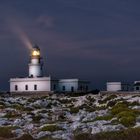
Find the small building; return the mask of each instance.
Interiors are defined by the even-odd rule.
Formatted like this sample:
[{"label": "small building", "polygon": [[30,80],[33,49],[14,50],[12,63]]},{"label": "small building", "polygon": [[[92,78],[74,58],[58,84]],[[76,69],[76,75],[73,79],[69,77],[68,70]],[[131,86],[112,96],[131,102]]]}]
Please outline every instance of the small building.
[{"label": "small building", "polygon": [[48,92],[53,91],[55,91],[53,92],[58,91],[58,80],[55,80],[50,77],[44,77],[32,78],[29,77],[25,78],[14,78],[10,79],[10,91],[13,92],[17,92],[15,93],[20,92],[43,92],[47,91]]},{"label": "small building", "polygon": [[134,83],[133,87],[134,91],[140,91],[140,81],[134,81]]},{"label": "small building", "polygon": [[130,89],[130,85],[125,83],[119,82],[107,82],[107,91],[129,91]]},{"label": "small building", "polygon": [[62,92],[87,92],[89,89],[89,82],[87,81],[82,81],[78,79],[63,79],[59,80],[59,91]]}]

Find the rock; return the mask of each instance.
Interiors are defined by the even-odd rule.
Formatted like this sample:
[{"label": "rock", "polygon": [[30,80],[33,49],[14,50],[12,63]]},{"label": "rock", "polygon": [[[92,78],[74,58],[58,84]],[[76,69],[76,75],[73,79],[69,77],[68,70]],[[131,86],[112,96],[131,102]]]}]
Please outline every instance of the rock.
[{"label": "rock", "polygon": [[95,134],[101,132],[103,130],[101,128],[95,127],[91,127],[92,129],[91,134]]},{"label": "rock", "polygon": [[1,111],[0,116],[0,117],[4,117],[6,114],[7,113],[2,113]]},{"label": "rock", "polygon": [[77,128],[78,127],[82,124],[79,122],[73,122],[70,127],[72,130],[76,130]]},{"label": "rock", "polygon": [[60,130],[61,131],[56,131],[52,133],[52,138],[58,139],[62,139],[62,135],[64,132]]},{"label": "rock", "polygon": [[16,136],[17,137],[22,137],[20,136],[24,135],[24,133],[22,129],[14,129],[16,130],[12,130],[12,134],[13,132]]},{"label": "rock", "polygon": [[62,139],[67,140],[72,140],[73,134],[74,133],[63,133],[62,135]]},{"label": "rock", "polygon": [[100,125],[91,127],[92,129],[91,134],[94,134],[102,132],[116,131],[118,131],[126,128],[122,125],[120,124],[116,125]]},{"label": "rock", "polygon": [[90,112],[92,113],[86,113],[84,119],[83,117],[82,122],[90,121],[95,119],[97,116],[98,115],[94,112]]},{"label": "rock", "polygon": [[33,119],[32,120],[32,115],[26,115],[28,116],[24,116],[25,121],[27,122],[31,122]]},{"label": "rock", "polygon": [[135,124],[134,128],[140,127],[140,122],[136,122],[136,126]]},{"label": "rock", "polygon": [[51,134],[51,132],[47,131],[41,131],[36,135],[36,139],[39,139],[46,136],[50,136]]},{"label": "rock", "polygon": [[133,103],[131,102],[136,102],[140,103],[140,97],[136,96],[137,97],[131,97],[126,101]]},{"label": "rock", "polygon": [[82,129],[82,132],[85,133],[91,133],[92,129],[87,127],[86,127]]},{"label": "rock", "polygon": [[136,106],[132,107],[132,109],[136,109],[140,110],[140,106]]},{"label": "rock", "polygon": [[24,124],[24,121],[20,119],[15,119],[14,123],[13,124],[13,125],[18,126],[20,126]]},{"label": "rock", "polygon": [[34,125],[32,124],[28,124],[24,126],[25,130],[32,130],[34,127]]},{"label": "rock", "polygon": [[7,118],[6,118],[0,118],[0,126],[5,125],[10,122],[8,120]]}]

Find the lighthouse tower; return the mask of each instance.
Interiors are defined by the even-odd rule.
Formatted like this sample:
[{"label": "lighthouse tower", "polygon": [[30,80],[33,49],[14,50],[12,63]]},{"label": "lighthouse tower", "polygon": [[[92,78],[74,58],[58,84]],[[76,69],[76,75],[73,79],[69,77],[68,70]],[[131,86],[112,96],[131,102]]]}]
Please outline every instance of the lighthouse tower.
[{"label": "lighthouse tower", "polygon": [[42,77],[43,76],[42,67],[43,69],[43,64],[41,60],[40,51],[39,47],[36,45],[32,48],[30,57],[29,70],[29,77]]}]

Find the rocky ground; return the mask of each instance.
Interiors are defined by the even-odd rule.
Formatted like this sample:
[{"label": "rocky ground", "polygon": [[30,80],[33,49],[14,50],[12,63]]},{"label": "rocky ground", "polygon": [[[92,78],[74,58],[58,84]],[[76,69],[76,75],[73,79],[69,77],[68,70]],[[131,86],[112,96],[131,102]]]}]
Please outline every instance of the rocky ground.
[{"label": "rocky ground", "polygon": [[132,95],[134,94],[128,95],[95,95],[89,94],[81,96],[74,97],[70,96],[60,95],[54,94],[54,95],[42,97],[35,98],[27,97],[0,97],[0,139],[24,139],[51,140],[60,140],[58,139],[66,140],[70,140],[75,139],[80,134],[87,134],[94,135],[103,132],[108,132],[125,130],[129,128],[135,128],[140,126],[140,95]]}]

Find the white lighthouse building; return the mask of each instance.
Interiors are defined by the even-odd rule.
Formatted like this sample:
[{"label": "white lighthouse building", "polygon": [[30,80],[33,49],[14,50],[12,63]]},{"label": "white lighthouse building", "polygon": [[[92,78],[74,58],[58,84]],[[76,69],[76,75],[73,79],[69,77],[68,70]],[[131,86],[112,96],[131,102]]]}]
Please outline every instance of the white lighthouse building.
[{"label": "white lighthouse building", "polygon": [[58,80],[51,77],[50,76],[48,77],[43,76],[43,61],[41,55],[40,50],[38,46],[34,46],[31,51],[30,57],[29,68],[29,72],[28,77],[22,78],[11,78],[10,81],[10,92],[13,93],[24,93],[43,92],[84,92],[89,90],[89,82],[85,81],[82,81],[78,79],[62,79]]},{"label": "white lighthouse building", "polygon": [[42,73],[43,68],[43,64],[41,60],[40,51],[39,47],[38,46],[34,46],[36,47],[32,48],[31,55],[30,63],[29,64],[29,77],[42,77],[43,75],[43,71]]},{"label": "white lighthouse building", "polygon": [[30,61],[28,67],[29,65],[29,73],[28,77],[24,78],[11,78],[10,81],[10,92],[14,93],[21,92],[44,92],[57,91],[58,89],[58,80],[53,79],[50,77],[43,77],[43,62],[41,57],[40,50],[38,46],[34,46],[31,51],[30,57]]}]

